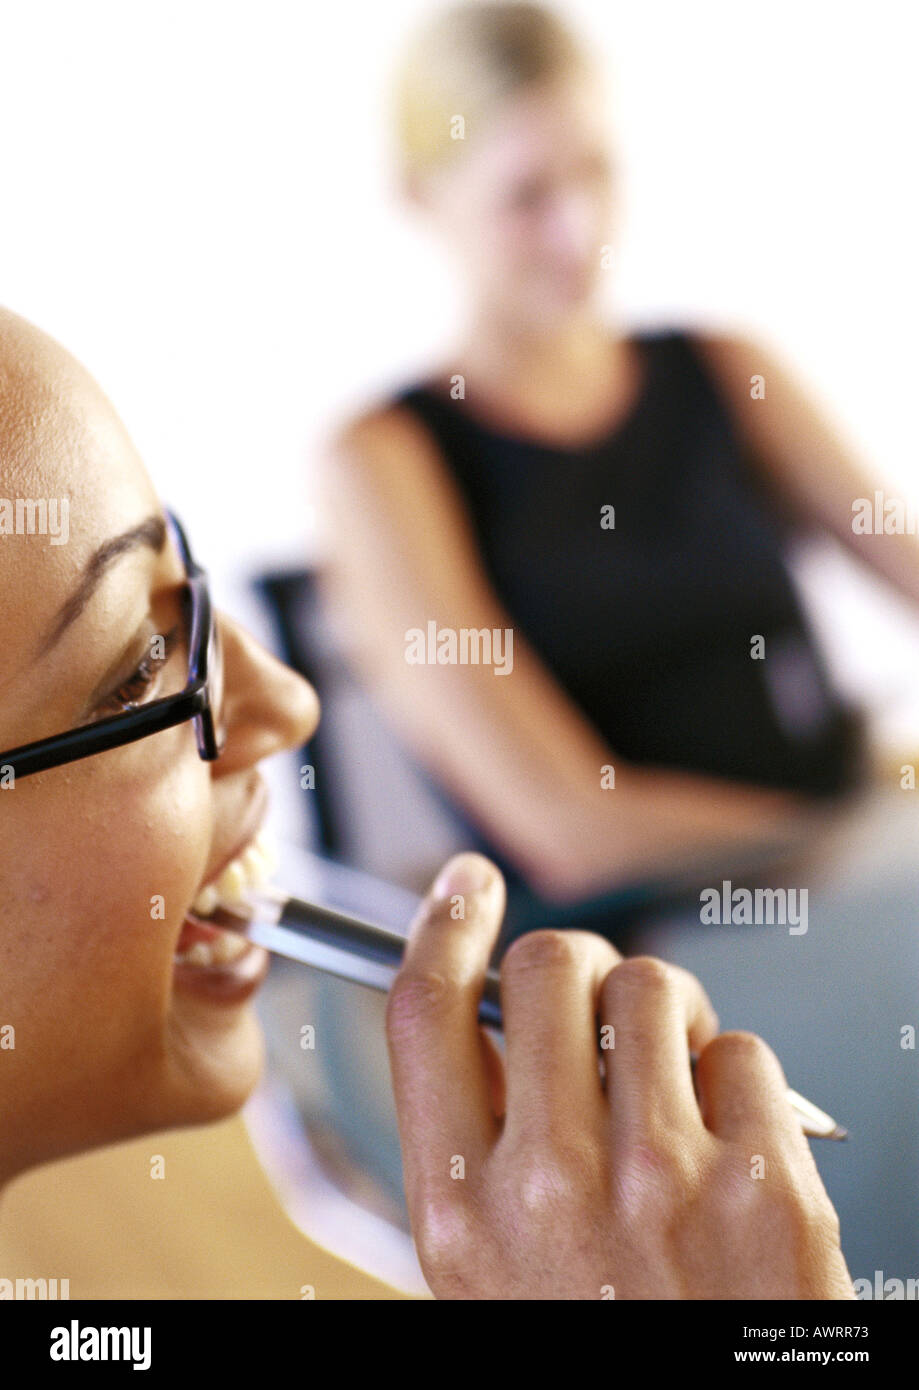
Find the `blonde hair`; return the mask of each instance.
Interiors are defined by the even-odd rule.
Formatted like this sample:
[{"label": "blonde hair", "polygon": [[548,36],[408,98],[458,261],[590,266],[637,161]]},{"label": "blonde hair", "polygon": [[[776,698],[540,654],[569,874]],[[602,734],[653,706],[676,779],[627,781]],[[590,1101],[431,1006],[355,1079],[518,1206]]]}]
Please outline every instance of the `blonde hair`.
[{"label": "blonde hair", "polygon": [[[456,160],[501,104],[524,89],[566,75],[590,71],[591,58],[565,23],[549,8],[522,0],[466,0],[441,12],[412,38],[397,69],[393,94],[397,156],[405,173],[426,173]],[[462,119],[462,138],[457,138],[458,118]]]}]

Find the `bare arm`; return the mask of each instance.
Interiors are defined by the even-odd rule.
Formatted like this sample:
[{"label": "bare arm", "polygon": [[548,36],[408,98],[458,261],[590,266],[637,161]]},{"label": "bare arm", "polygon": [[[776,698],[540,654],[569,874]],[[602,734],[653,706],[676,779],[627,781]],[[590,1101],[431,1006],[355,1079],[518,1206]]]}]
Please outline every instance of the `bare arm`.
[{"label": "bare arm", "polygon": [[[790,796],[713,779],[627,766],[587,721],[518,630],[514,634],[512,674],[498,677],[485,665],[410,665],[406,660],[406,632],[434,620],[439,628],[512,629],[513,625],[485,578],[467,513],[432,440],[408,412],[391,409],[359,421],[335,440],[326,462],[323,492],[332,546],[325,581],[357,664],[400,734],[468,809],[531,883],[548,896],[561,899],[610,886],[643,871],[658,871],[701,850],[744,845],[786,830],[805,805]],[[603,789],[600,772],[608,764],[615,768],[615,789]]]},{"label": "bare arm", "polygon": [[[872,498],[881,484],[855,458],[852,451],[775,354],[742,337],[703,335],[696,341],[723,390],[727,404],[766,479],[800,523],[830,532],[852,553],[909,598],[919,604],[919,538],[905,534],[859,534],[853,531],[853,503],[860,498]],[[764,378],[765,393],[762,398],[751,397],[751,380],[755,375]]]}]

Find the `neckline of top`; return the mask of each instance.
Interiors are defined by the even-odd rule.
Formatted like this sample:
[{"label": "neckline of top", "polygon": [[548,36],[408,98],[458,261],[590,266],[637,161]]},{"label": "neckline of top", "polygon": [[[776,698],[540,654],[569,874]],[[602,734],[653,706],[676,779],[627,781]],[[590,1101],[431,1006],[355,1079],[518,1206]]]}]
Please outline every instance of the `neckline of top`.
[{"label": "neckline of top", "polygon": [[638,382],[624,406],[601,435],[578,444],[552,442],[532,436],[498,429],[469,412],[463,403],[451,398],[429,381],[423,383],[407,394],[421,394],[477,432],[511,446],[564,456],[578,457],[591,454],[608,446],[626,431],[638,416],[648,396],[653,374],[652,355],[648,348],[652,340],[659,335],[635,333],[627,336],[625,341],[637,352],[638,370]]}]

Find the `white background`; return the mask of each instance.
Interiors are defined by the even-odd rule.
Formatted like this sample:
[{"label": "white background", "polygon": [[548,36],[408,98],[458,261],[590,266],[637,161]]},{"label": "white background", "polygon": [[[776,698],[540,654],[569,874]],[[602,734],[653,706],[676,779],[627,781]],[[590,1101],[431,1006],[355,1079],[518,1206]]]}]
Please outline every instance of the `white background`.
[{"label": "white background", "polygon": [[[58,338],[93,370],[129,427],[163,496],[178,508],[228,607],[252,618],[242,579],[261,564],[303,561],[313,550],[309,475],[324,433],[341,414],[420,371],[449,343],[457,305],[446,262],[392,197],[386,106],[389,70],[414,20],[433,7],[413,0],[360,3],[97,0],[0,2],[0,300]],[[609,58],[629,213],[610,304],[629,319],[719,321],[761,333],[795,361],[878,472],[881,483],[919,500],[915,405],[917,372],[916,47],[909,3],[776,0],[760,5],[729,0],[588,0],[561,7]],[[845,684],[880,701],[908,696],[907,727],[919,733],[919,627],[848,575],[820,566],[806,579]]]}]

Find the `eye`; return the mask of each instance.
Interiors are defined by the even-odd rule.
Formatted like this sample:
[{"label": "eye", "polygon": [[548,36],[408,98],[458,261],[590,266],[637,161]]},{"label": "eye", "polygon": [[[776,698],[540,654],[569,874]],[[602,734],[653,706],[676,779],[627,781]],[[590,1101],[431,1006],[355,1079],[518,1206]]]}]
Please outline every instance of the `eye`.
[{"label": "eye", "polygon": [[151,648],[128,678],[122,682],[101,702],[97,713],[103,715],[122,713],[144,703],[155,694],[160,675],[172,656],[179,641],[181,630],[177,625],[163,637],[151,640]]}]

